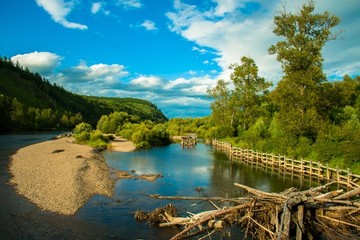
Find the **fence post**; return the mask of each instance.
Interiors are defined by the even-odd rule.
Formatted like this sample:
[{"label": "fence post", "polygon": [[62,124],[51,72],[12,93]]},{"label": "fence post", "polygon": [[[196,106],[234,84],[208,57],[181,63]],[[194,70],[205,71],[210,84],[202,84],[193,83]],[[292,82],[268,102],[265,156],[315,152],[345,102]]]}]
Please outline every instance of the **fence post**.
[{"label": "fence post", "polygon": [[350,168],[347,168],[348,175],[347,176],[347,187],[349,187],[350,189],[351,185],[351,172]]},{"label": "fence post", "polygon": [[330,180],[330,171],[329,173],[328,163],[326,163],[326,179],[329,180]]},{"label": "fence post", "polygon": [[279,161],[278,166],[280,172],[281,166],[281,157],[279,153]]},{"label": "fence post", "polygon": [[313,168],[312,164],[312,160],[310,160],[310,176],[312,176],[312,166]]},{"label": "fence post", "polygon": [[301,174],[305,173],[304,172],[303,163],[303,158],[301,158],[300,169]]}]

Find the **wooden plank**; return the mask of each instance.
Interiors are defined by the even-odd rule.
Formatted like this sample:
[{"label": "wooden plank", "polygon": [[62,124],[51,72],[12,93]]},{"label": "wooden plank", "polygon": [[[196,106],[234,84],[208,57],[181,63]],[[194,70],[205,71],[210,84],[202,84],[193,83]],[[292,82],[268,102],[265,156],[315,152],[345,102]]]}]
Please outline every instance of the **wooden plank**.
[{"label": "wooden plank", "polygon": [[304,215],[304,205],[300,205],[298,206],[298,210],[297,219],[298,219],[296,235],[296,240],[302,240],[302,235],[304,227],[303,221]]}]

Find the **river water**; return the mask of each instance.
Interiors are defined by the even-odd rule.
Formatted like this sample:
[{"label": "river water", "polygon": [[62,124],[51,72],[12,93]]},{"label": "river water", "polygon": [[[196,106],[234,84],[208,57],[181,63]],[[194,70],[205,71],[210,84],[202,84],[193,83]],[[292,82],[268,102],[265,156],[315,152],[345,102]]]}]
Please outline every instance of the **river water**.
[{"label": "river water", "polygon": [[[225,154],[207,145],[200,143],[194,148],[182,148],[177,144],[171,144],[170,146],[132,152],[130,153],[104,152],[104,157],[110,167],[123,170],[135,170],[137,174],[148,173],[159,173],[165,176],[154,182],[130,179],[117,181],[115,194],[111,197],[95,196],[73,216],[65,216],[40,210],[26,199],[15,193],[13,186],[7,184],[10,177],[8,170],[10,156],[20,147],[34,143],[50,139],[57,134],[52,133],[48,134],[18,135],[0,135],[0,239],[168,239],[179,231],[175,228],[161,228],[134,220],[132,213],[137,210],[150,211],[157,207],[165,206],[169,201],[152,199],[145,195],[154,194],[177,196],[216,196],[231,197],[242,196],[245,192],[234,187],[233,183],[238,182],[254,188],[269,192],[279,192],[293,186],[299,188],[307,188],[313,184],[267,170],[249,166],[243,163],[229,160]],[[196,213],[201,211],[214,209],[208,202],[171,201],[177,207],[179,214],[184,215],[188,212]],[[241,229],[236,227],[231,229],[230,239],[238,239],[241,235]],[[201,192],[195,191],[198,187],[203,188]],[[227,205],[222,203],[220,207]]]}]

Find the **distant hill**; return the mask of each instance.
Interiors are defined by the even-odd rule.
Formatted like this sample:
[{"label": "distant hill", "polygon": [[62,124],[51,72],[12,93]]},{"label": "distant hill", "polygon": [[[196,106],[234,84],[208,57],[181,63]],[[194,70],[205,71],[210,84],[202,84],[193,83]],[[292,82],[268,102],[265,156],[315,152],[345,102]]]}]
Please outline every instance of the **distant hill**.
[{"label": "distant hill", "polygon": [[[52,84],[38,73],[33,73],[17,64],[12,63],[11,61],[5,58],[0,58],[0,108],[1,112],[0,121],[1,125],[7,124],[16,117],[16,111],[23,111],[17,114],[25,114],[25,108],[28,113],[34,111],[39,115],[46,109],[52,113],[52,115],[57,114],[56,118],[59,119],[65,115],[69,118],[76,114],[83,116],[81,120],[95,125],[102,115],[107,115],[115,111],[122,111],[135,116],[142,120],[150,120],[156,122],[163,122],[168,120],[164,114],[151,102],[144,100],[132,98],[112,98],[78,95],[65,90],[64,88],[56,84]],[[7,130],[15,128],[22,128],[15,126],[0,126],[0,130]]]}]

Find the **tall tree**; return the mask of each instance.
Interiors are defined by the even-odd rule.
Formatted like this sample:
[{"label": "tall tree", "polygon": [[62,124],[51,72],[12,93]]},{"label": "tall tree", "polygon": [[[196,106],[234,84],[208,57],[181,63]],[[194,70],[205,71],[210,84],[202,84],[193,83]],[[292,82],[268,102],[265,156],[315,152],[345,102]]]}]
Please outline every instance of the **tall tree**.
[{"label": "tall tree", "polygon": [[214,121],[215,125],[223,127],[234,128],[235,113],[236,109],[233,91],[229,90],[228,85],[230,83],[223,80],[218,80],[216,85],[213,89],[207,90],[210,97],[214,98],[214,100],[209,107],[212,109],[212,120]]},{"label": "tall tree", "polygon": [[234,93],[236,101],[236,105],[238,114],[239,122],[243,130],[247,130],[253,122],[254,123],[259,116],[261,112],[261,99],[271,85],[271,82],[266,82],[263,77],[258,76],[258,68],[255,62],[252,58],[246,57],[245,56],[241,58],[241,65],[236,64],[232,64],[229,68],[234,70],[230,77],[234,85],[235,89]]},{"label": "tall tree", "polygon": [[321,118],[318,107],[321,100],[319,92],[322,83],[326,81],[325,75],[322,69],[322,64],[323,60],[321,52],[323,47],[328,41],[336,38],[337,34],[332,34],[330,30],[339,24],[340,20],[337,16],[332,15],[328,12],[321,13],[314,13],[315,6],[313,1],[309,1],[303,5],[299,12],[295,14],[287,13],[286,10],[280,11],[279,15],[274,17],[274,26],[273,34],[285,38],[269,48],[269,54],[277,54],[277,59],[282,65],[284,75],[277,87],[273,92],[272,96],[275,102],[279,105],[281,118],[283,122],[283,126],[292,134],[298,136],[303,135],[313,139],[316,135]]}]

